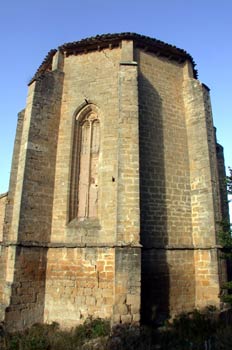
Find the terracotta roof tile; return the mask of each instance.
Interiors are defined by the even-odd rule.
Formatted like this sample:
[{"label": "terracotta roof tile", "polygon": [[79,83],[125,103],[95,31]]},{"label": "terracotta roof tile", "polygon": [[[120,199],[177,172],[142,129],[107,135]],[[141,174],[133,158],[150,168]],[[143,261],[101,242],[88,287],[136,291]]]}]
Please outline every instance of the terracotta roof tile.
[{"label": "terracotta roof tile", "polygon": [[[197,78],[197,71],[195,68],[196,65],[191,55],[184,50],[172,45],[166,43],[157,39],[135,33],[125,32],[126,33],[108,34],[99,35],[77,41],[63,44],[64,45],[59,46],[58,50],[65,52],[67,56],[70,55],[75,54],[86,51],[99,49],[106,47],[110,44],[113,46],[118,46],[122,40],[134,40],[136,46],[147,50],[169,58],[169,59],[174,60],[181,62],[188,60],[192,63],[194,71],[195,78]],[[33,81],[41,76],[45,72],[51,69],[52,62],[52,58],[57,51],[56,49],[52,49],[47,55],[29,84]]]}]

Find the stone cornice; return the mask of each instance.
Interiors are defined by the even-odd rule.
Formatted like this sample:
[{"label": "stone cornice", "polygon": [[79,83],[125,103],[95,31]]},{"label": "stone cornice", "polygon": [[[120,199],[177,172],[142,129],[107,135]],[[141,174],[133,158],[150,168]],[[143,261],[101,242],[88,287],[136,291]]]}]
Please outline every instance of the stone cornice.
[{"label": "stone cornice", "polygon": [[113,248],[117,247],[121,248],[125,247],[132,248],[140,248],[142,247],[139,243],[135,242],[128,243],[120,242],[119,243],[111,242],[87,243],[77,242],[69,243],[71,242],[66,243],[60,242],[46,242],[26,241],[22,241],[18,242],[12,241],[7,241],[3,242],[0,242],[0,246],[7,247],[12,246],[16,247],[35,248],[89,248],[93,247],[100,248]]},{"label": "stone cornice", "polygon": [[[125,32],[126,33],[107,34],[99,35],[92,37],[73,42],[66,43],[58,47],[59,51],[65,54],[66,57],[72,55],[76,55],[82,53],[86,53],[90,51],[102,50],[103,49],[108,48],[112,49],[119,46],[122,40],[133,40],[136,47],[155,54],[166,58],[172,60],[182,63],[189,59],[193,67],[194,77],[197,78],[197,71],[195,68],[196,65],[191,55],[184,50],[172,45],[166,43],[157,39],[135,33]],[[34,76],[29,83],[30,84],[44,73],[51,70],[52,64],[52,59],[58,49],[52,49],[47,55],[38,69]]]},{"label": "stone cornice", "polygon": [[122,248],[126,247],[137,248],[142,248],[146,250],[210,250],[221,249],[219,250],[226,249],[219,245],[213,245],[203,246],[199,245],[195,246],[191,245],[152,245],[148,247],[144,246],[137,242],[98,242],[96,243],[92,242],[88,243],[78,242],[69,242],[65,243],[61,242],[48,242],[26,241],[22,241],[18,242],[14,241],[3,241],[5,242],[0,242],[0,246],[10,247],[8,246],[35,248],[89,248],[93,247],[100,248],[115,248],[117,247]]}]

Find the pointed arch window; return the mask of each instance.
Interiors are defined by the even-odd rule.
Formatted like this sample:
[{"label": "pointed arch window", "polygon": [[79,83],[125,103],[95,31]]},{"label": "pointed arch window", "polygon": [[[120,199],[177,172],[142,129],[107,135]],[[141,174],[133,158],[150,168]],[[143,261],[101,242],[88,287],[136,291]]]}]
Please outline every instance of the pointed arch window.
[{"label": "pointed arch window", "polygon": [[71,191],[70,202],[70,220],[76,218],[80,219],[91,218],[97,218],[98,214],[98,194],[99,190],[98,185],[99,160],[100,142],[100,122],[96,108],[88,104],[87,107],[78,114],[75,127],[74,136],[74,146],[72,166]]}]

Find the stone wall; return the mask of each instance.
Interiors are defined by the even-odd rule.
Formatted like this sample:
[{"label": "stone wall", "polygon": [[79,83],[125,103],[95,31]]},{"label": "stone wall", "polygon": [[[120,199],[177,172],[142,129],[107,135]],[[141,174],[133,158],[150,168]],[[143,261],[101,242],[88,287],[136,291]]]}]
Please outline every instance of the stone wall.
[{"label": "stone wall", "polygon": [[2,304],[7,306],[5,318],[10,329],[19,329],[29,326],[34,323],[43,321],[45,290],[45,274],[47,247],[51,233],[51,220],[53,201],[53,196],[57,138],[57,131],[59,123],[60,104],[62,88],[62,80],[63,74],[58,69],[53,72],[49,72],[30,85],[26,108],[19,116],[15,143],[9,192],[9,203],[6,209],[6,227],[4,233],[3,252],[2,259],[5,272],[3,288]]},{"label": "stone wall", "polygon": [[209,102],[209,92],[207,88],[198,81],[190,77],[186,76],[183,85],[184,91],[183,95],[186,109],[186,124],[188,136],[188,149],[189,155],[191,196],[193,241],[195,249],[194,255],[196,288],[196,295],[195,299],[196,307],[203,307],[208,304],[213,304],[220,307],[220,301],[218,297],[220,292],[220,282],[221,276],[220,265],[218,255],[216,235],[217,229],[217,223],[221,218],[219,207],[220,203],[219,192],[219,185],[217,165],[215,140],[210,103]]},{"label": "stone wall", "polygon": [[[9,304],[10,290],[11,291],[6,282],[7,258],[7,250],[5,247],[1,246],[0,255],[0,320],[3,321],[4,321],[5,317],[5,309]],[[9,290],[9,293],[6,292],[8,292]]]},{"label": "stone wall", "polygon": [[[111,243],[115,241],[116,224],[115,211],[117,200],[117,171],[118,167],[117,163],[118,115],[118,65],[120,58],[120,49],[106,50],[79,55],[72,55],[64,59],[64,78],[61,111],[61,115],[58,134],[56,164],[55,168],[56,176],[54,186],[54,196],[52,218],[51,242],[91,242],[100,243],[104,242]],[[94,230],[94,237],[91,238],[91,233],[87,225],[74,224],[76,222],[69,222],[69,211],[71,191],[71,175],[73,144],[73,134],[76,117],[80,109],[86,105],[85,99],[91,105],[97,106],[99,112],[100,128],[100,168],[98,177],[99,195],[98,219],[101,224],[96,223]],[[115,179],[114,183],[111,178]],[[73,233],[73,225],[75,228]]]},{"label": "stone wall", "polygon": [[229,221],[229,214],[228,199],[227,195],[226,176],[224,154],[223,147],[219,144],[217,142],[216,147],[217,155],[218,173],[219,177],[220,193],[221,213],[221,217],[225,220]]},{"label": "stone wall", "polygon": [[1,211],[2,218],[2,222],[0,225],[0,230],[2,230],[1,239],[3,242],[1,246],[0,261],[0,306],[1,304],[0,312],[0,316],[1,320],[5,320],[5,308],[9,305],[10,301],[11,293],[11,286],[13,279],[14,272],[15,254],[15,247],[13,246],[10,247],[6,244],[9,242],[13,243],[12,226],[12,219],[14,204],[17,200],[17,195],[15,192],[17,179],[17,175],[19,167],[18,163],[21,144],[21,139],[24,116],[24,110],[18,114],[18,118],[16,134],[15,139],[13,156],[12,160],[10,182],[9,187],[9,191],[7,197],[3,197],[2,204],[4,204],[4,210]]},{"label": "stone wall", "polygon": [[[122,260],[125,252],[125,264],[130,267],[130,260],[127,245],[137,246],[139,239],[139,186],[138,159],[138,111],[137,88],[137,64],[118,65],[125,56],[133,62],[133,46],[125,44],[121,49],[106,49],[99,52],[93,52],[86,55],[70,56],[64,60],[64,82],[57,150],[51,242],[64,242],[69,255],[65,258],[67,265],[73,266],[73,271],[63,273],[59,266],[65,271],[59,250],[49,247],[46,281],[46,295],[45,320],[57,320],[70,326],[76,322],[80,322],[89,315],[104,317],[111,317],[114,307],[115,319],[139,320],[140,270],[140,251],[130,255],[138,262],[125,275],[118,267],[117,249],[109,247],[119,246]],[[79,112],[84,108],[94,109],[98,116],[100,124],[100,146],[98,184],[99,191],[98,212],[98,219],[86,219],[81,222],[76,219],[69,221],[70,200],[72,188],[71,183],[71,175],[73,156],[73,129]],[[60,262],[56,269],[60,277],[61,288],[57,288],[52,271],[53,260]],[[67,313],[67,320],[61,318],[63,306],[68,300],[69,306]],[[103,272],[98,269],[99,262],[103,263],[103,257],[109,255],[110,262],[105,258],[105,265]],[[85,250],[94,252],[91,261]],[[78,264],[71,259],[78,254]],[[91,287],[84,288],[89,284],[90,275],[92,280]],[[67,280],[66,275],[72,274],[71,281]],[[56,295],[56,302],[52,302],[54,295]],[[130,303],[127,309],[127,298]],[[121,282],[122,288],[118,287]]]},{"label": "stone wall", "polygon": [[[1,315],[11,330],[25,328],[36,322],[59,322],[62,327],[71,327],[84,321],[88,316],[109,318],[114,322],[139,322],[142,314],[142,321],[160,322],[170,315],[210,304],[220,305],[218,297],[222,275],[216,238],[217,222],[221,217],[219,180],[223,165],[216,158],[216,148],[208,89],[194,78],[190,56],[165,44],[163,55],[159,51],[162,45],[152,42],[150,50],[140,41],[139,45],[131,39],[117,39],[112,43],[99,41],[97,47],[93,41],[86,44],[89,50],[85,49],[77,43],[67,45],[50,55],[30,84],[26,108],[19,115],[6,211],[0,262],[0,281]],[[94,116],[98,123],[99,147],[97,155],[92,162],[92,136],[84,136],[83,121],[88,121],[87,127],[92,128],[90,121]],[[94,199],[89,195],[90,185],[96,189]],[[80,203],[87,203],[85,208],[78,209]],[[96,208],[88,215],[89,207]],[[0,228],[3,216],[0,209]],[[78,188],[83,188],[79,199]],[[90,129],[87,135],[94,135]]]},{"label": "stone wall", "polygon": [[11,252],[13,258],[15,256],[15,265],[13,271],[8,270],[10,265],[8,265],[6,280],[13,282],[9,283],[10,291],[10,305],[6,308],[5,315],[5,321],[8,329],[12,331],[14,330],[26,328],[37,322],[43,323],[44,313],[45,283],[46,261],[46,249],[37,247],[17,247],[12,249],[9,246],[8,251],[8,256]]},{"label": "stone wall", "polygon": [[[220,204],[220,208],[221,218],[224,223],[229,223],[230,221],[229,209],[227,191],[226,177],[226,173],[223,147],[219,144],[217,143],[216,134],[216,128],[215,131],[215,138],[217,157],[218,176],[219,180],[219,188]],[[229,261],[225,261],[225,259],[220,259],[220,276],[221,282],[222,284],[228,280],[232,280],[232,267],[230,262]],[[219,231],[223,228],[219,226]]]},{"label": "stone wall", "polygon": [[70,327],[85,320],[89,316],[106,318],[110,319],[112,314],[112,309],[114,302],[114,279],[115,277],[114,248],[79,248],[70,248],[59,248],[49,249],[47,257],[48,262],[46,273],[46,303],[44,319],[45,322],[51,322],[55,320],[66,327]]},{"label": "stone wall", "polygon": [[[61,100],[63,73],[57,70],[53,72],[48,72],[39,80],[33,83],[29,89],[29,95],[25,112],[24,125],[22,137],[22,143],[24,147],[21,151],[19,160],[21,173],[18,173],[18,186],[22,186],[21,196],[20,200],[21,204],[20,212],[21,214],[18,225],[18,239],[22,241],[39,241],[46,242],[50,240],[51,224],[53,201],[53,194],[55,170],[57,139],[57,135],[59,124],[60,104]],[[19,188],[15,191],[20,192]]]},{"label": "stone wall", "polygon": [[191,210],[189,175],[188,142],[185,121],[185,112],[182,95],[183,67],[178,64],[142,51],[138,51],[139,77],[140,134],[140,180],[141,202],[141,239],[144,246],[182,245],[191,245],[192,241]]},{"label": "stone wall", "polygon": [[17,176],[19,168],[19,158],[21,146],[21,140],[23,127],[24,117],[25,110],[22,110],[18,115],[17,126],[15,138],[13,155],[12,159],[10,179],[8,197],[7,205],[5,215],[4,238],[6,241],[14,240],[13,234],[12,215],[13,215],[14,203],[16,203],[18,197],[16,192]]},{"label": "stone wall", "polygon": [[144,312],[143,319],[147,320],[161,314],[165,317],[170,313],[193,308],[195,300],[194,266],[193,255],[192,222],[189,171],[188,142],[185,119],[185,112],[182,95],[183,67],[178,64],[170,62],[166,59],[138,50],[137,57],[139,64],[139,95],[140,117],[140,183],[141,199],[140,203],[141,209],[141,241],[143,246],[142,261],[142,308]]},{"label": "stone wall", "polygon": [[141,273],[137,273],[141,271],[141,251],[140,247],[118,247],[115,251],[115,299],[113,313],[113,322],[118,323],[137,323],[140,321],[141,299],[140,295],[141,293]]},{"label": "stone wall", "polygon": [[3,194],[1,195],[0,196],[0,243],[3,239],[3,228],[5,216],[5,211],[7,200],[7,194]]},{"label": "stone wall", "polygon": [[[0,305],[0,320],[4,320],[5,294],[5,287],[4,289],[5,281],[6,263],[5,257],[5,253],[4,249],[1,245],[0,248]],[[3,231],[5,216],[5,211],[7,200],[7,194],[1,194],[0,197],[0,242],[2,242],[3,238]]]},{"label": "stone wall", "polygon": [[161,248],[143,249],[142,256],[142,271],[141,296],[142,308],[141,312],[142,321],[145,322],[162,323],[169,315],[173,315],[193,309],[195,305],[195,278],[194,255],[194,251],[190,249],[169,249],[166,247]]}]

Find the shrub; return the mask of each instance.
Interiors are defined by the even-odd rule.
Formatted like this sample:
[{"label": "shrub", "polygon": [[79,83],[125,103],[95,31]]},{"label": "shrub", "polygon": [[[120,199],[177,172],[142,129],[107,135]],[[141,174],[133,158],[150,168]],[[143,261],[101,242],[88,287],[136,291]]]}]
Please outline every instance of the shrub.
[{"label": "shrub", "polygon": [[161,333],[161,349],[176,350],[201,350],[208,349],[209,345],[211,350],[216,349],[214,346],[215,342],[215,336],[217,329],[221,329],[222,323],[219,319],[218,314],[216,310],[208,308],[208,309],[201,311],[195,310],[189,313],[183,313],[176,317],[171,323],[167,324],[167,327]]},{"label": "shrub", "polygon": [[108,340],[107,345],[107,350],[148,350],[152,349],[152,344],[154,341],[152,333],[152,329],[145,327],[141,327],[137,325],[129,324],[120,324],[113,327],[112,330],[111,335]]},{"label": "shrub", "polygon": [[96,319],[87,319],[84,324],[80,325],[69,331],[60,330],[58,323],[52,323],[51,325],[41,324],[36,324],[24,331],[11,334],[7,333],[0,335],[1,350],[49,350],[75,350],[80,349],[84,343],[92,339],[106,336],[110,334],[110,324],[108,320],[103,320],[98,318]]},{"label": "shrub", "polygon": [[37,324],[24,331],[11,334],[7,333],[2,326],[0,336],[0,349],[3,350],[154,350],[158,349],[163,350],[228,350],[232,348],[232,322],[231,318],[224,314],[220,314],[213,308],[208,308],[202,312],[195,310],[189,313],[182,313],[173,320],[168,322],[162,327],[157,328],[153,327],[146,327],[130,324],[119,324],[110,329],[110,325],[108,320],[96,319],[88,319],[82,324],[69,331],[60,330],[58,324],[45,325]]},{"label": "shrub", "polygon": [[232,346],[232,329],[231,325],[227,325],[226,327],[222,327],[217,330],[215,337],[215,349],[220,350],[231,350]]}]

